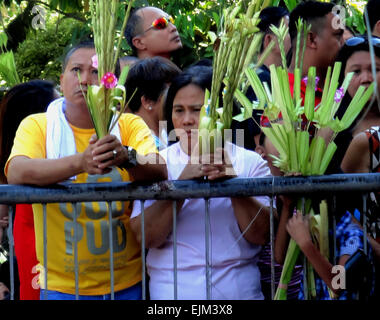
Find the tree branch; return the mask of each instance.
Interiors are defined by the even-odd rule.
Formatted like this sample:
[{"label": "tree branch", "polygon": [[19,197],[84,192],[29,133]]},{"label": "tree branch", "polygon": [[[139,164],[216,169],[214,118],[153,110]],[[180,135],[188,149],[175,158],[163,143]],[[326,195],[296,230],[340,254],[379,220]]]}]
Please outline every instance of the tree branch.
[{"label": "tree branch", "polygon": [[40,4],[60,14],[61,14],[67,18],[72,18],[81,22],[85,22],[87,21],[80,13],[79,15],[75,13],[68,13],[61,10],[57,8],[53,8],[48,4],[41,1],[35,1],[36,4]]}]

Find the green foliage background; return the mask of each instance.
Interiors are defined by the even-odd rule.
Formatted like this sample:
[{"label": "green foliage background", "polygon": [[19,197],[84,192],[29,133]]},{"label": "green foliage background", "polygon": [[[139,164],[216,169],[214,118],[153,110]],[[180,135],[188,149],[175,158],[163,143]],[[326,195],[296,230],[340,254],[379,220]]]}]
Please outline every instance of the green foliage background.
[{"label": "green foliage background", "polygon": [[60,21],[56,19],[52,19],[46,25],[46,30],[41,29],[35,30],[32,28],[26,40],[21,43],[18,49],[15,53],[15,58],[17,70],[22,81],[27,81],[33,79],[44,79],[51,80],[58,83],[63,59],[69,45],[88,35],[91,29],[85,24],[73,19],[64,19]]},{"label": "green foliage background", "polygon": [[[21,81],[26,81],[37,78],[48,79],[58,83],[61,70],[62,59],[69,46],[78,42],[90,34],[90,18],[88,10],[89,0],[32,0],[28,1],[22,0],[0,0],[0,32],[4,31],[15,20],[21,17],[23,11],[31,1],[44,6],[48,14],[46,20],[46,29],[34,30],[30,24],[31,12],[27,25],[21,26],[27,31],[25,40],[21,39],[16,50],[14,50],[17,68]],[[211,31],[216,33],[219,27],[221,11],[223,7],[234,5],[237,0],[210,0],[206,1],[190,0],[135,0],[134,7],[149,6],[159,7],[175,18],[175,23],[180,34],[184,47],[174,59],[181,69],[202,58],[213,58],[213,46],[207,34]],[[362,13],[356,1],[338,1],[333,2],[346,6],[346,24],[362,34],[365,30],[365,26],[363,22]],[[301,0],[274,0],[273,3],[277,6],[280,2],[291,11]],[[122,45],[122,55],[127,55],[132,52],[124,39]],[[124,15],[124,7],[119,10],[120,24]],[[128,4],[130,0],[121,0],[124,5]],[[247,4],[250,0],[244,0]]]}]

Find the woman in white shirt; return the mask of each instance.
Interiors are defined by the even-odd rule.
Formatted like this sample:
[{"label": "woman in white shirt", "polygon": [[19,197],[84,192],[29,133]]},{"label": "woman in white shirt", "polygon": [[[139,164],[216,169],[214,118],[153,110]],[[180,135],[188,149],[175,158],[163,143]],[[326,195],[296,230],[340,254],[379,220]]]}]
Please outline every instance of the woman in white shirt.
[{"label": "woman in white shirt", "polygon": [[[248,197],[234,198],[210,198],[210,223],[211,299],[227,300],[254,299],[263,299],[260,284],[260,273],[257,265],[258,255],[269,234],[269,199],[265,197]],[[226,142],[223,150],[216,150],[210,159],[220,160],[219,164],[213,164],[202,159],[198,161],[190,160],[197,152],[199,114],[204,101],[205,88],[211,89],[212,69],[208,67],[194,67],[176,77],[169,88],[165,109],[168,121],[168,131],[173,124],[175,134],[180,141],[160,152],[167,164],[169,180],[185,180],[206,177],[210,180],[235,177],[247,178],[270,176],[270,171],[266,162],[256,153]],[[178,300],[197,300],[206,299],[205,208],[205,199],[177,200],[177,266]],[[144,202],[145,226],[145,242],[148,249],[147,268],[150,278],[149,287],[151,300],[174,299],[173,264],[173,237],[172,233],[173,217],[173,201],[169,200],[152,201]],[[135,201],[131,219],[131,226],[139,241],[141,241],[140,201]]]}]

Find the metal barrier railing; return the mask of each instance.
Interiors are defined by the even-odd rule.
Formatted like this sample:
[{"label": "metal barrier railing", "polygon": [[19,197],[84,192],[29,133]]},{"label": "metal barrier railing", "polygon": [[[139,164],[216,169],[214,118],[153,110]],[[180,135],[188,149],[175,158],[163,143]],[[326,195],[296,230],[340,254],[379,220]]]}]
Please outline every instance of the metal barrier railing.
[{"label": "metal barrier railing", "polygon": [[[81,202],[107,202],[111,211],[109,215],[109,224],[112,225],[112,201],[141,200],[142,234],[145,235],[144,216],[144,201],[152,199],[159,200],[178,200],[190,198],[205,198],[205,214],[208,215],[208,199],[219,197],[241,197],[267,195],[271,197],[270,224],[271,264],[271,286],[272,298],[274,294],[274,234],[273,197],[279,194],[296,194],[302,197],[318,194],[319,198],[330,197],[332,193],[337,194],[348,192],[358,192],[363,195],[363,204],[364,222],[366,215],[366,194],[373,191],[380,191],[380,173],[371,173],[369,174],[340,174],[324,176],[298,177],[237,178],[221,181],[187,180],[163,181],[152,183],[137,183],[133,182],[117,183],[90,183],[86,184],[64,183],[46,187],[11,185],[0,185],[0,203],[10,205],[21,203],[41,203],[43,207],[44,257],[44,276],[46,288],[48,271],[47,260],[47,231],[46,224],[47,216],[46,203],[72,203],[74,210],[74,223],[78,217],[77,204]],[[173,233],[174,239],[173,262],[174,272],[173,276],[174,288],[174,299],[178,298],[177,287],[176,209],[176,202],[173,201]],[[8,228],[10,255],[11,299],[14,299],[14,279],[12,221],[13,212],[10,208],[10,223]],[[206,234],[205,245],[206,259],[205,263],[207,298],[211,298],[210,264],[208,251],[209,245],[208,223],[206,218],[205,229]],[[110,273],[111,299],[114,299],[114,282],[113,239],[112,228],[109,228],[110,258]],[[79,297],[79,286],[77,241],[74,241],[75,287],[75,296]],[[143,299],[146,299],[146,291],[145,274],[146,270],[145,259],[145,244],[144,236],[141,244],[142,258]],[[364,244],[366,253],[367,234],[364,223]],[[335,233],[335,220],[333,220],[333,227]],[[334,253],[336,246],[334,242]]]}]

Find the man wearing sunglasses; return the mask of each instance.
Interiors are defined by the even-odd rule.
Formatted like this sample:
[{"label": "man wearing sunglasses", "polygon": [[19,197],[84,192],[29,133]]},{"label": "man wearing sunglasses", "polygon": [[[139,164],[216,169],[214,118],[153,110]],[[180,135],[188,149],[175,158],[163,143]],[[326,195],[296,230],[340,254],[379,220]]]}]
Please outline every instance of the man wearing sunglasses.
[{"label": "man wearing sunglasses", "polygon": [[136,10],[131,14],[126,27],[125,36],[129,45],[132,49],[134,55],[141,59],[149,57],[160,56],[170,59],[173,53],[182,47],[182,43],[176,27],[175,27],[173,18],[159,8],[153,7],[144,7]]},{"label": "man wearing sunglasses", "polygon": [[366,5],[366,9],[368,13],[369,22],[372,33],[373,37],[374,36],[380,37],[380,0],[369,0]]}]

